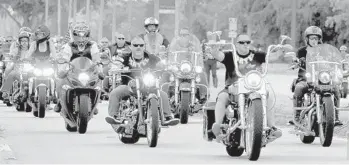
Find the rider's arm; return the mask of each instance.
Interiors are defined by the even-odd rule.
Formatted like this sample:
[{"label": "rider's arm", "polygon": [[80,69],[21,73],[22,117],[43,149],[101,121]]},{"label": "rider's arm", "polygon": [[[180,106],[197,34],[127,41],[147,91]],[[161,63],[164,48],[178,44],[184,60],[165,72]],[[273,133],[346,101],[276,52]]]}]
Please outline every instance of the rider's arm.
[{"label": "rider's arm", "polygon": [[170,44],[169,40],[165,37],[166,36],[162,34],[163,38],[163,42],[162,45],[163,45],[167,48]]},{"label": "rider's arm", "polygon": [[12,59],[14,59],[16,55],[17,55],[19,50],[17,44],[16,46],[16,42],[13,42],[10,47],[10,52],[9,53]]},{"label": "rider's arm", "polygon": [[52,40],[52,39],[47,40],[49,41],[49,48],[51,53],[50,54],[51,59],[52,58],[56,58],[56,49],[53,41]]},{"label": "rider's arm", "polygon": [[93,62],[98,63],[101,61],[100,56],[99,52],[100,54],[100,52],[98,48],[98,46],[95,42],[94,44],[92,44],[91,48],[91,52],[92,60]]},{"label": "rider's arm", "polygon": [[68,42],[67,44],[63,45],[62,50],[60,54],[60,57],[65,59],[66,61],[70,61],[72,54],[71,48]]},{"label": "rider's arm", "polygon": [[34,42],[31,42],[30,47],[27,54],[25,55],[25,59],[26,59],[30,58],[35,51],[36,49],[36,41],[32,41]]}]

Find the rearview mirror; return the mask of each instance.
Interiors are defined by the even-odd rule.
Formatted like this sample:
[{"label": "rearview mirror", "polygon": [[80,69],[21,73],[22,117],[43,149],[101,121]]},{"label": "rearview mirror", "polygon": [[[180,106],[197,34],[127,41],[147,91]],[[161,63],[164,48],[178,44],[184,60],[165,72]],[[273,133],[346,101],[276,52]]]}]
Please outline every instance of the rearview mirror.
[{"label": "rearview mirror", "polygon": [[283,45],[285,41],[289,40],[293,40],[288,36],[284,35],[281,35],[280,38],[281,40],[280,44]]},{"label": "rearview mirror", "polygon": [[287,52],[286,54],[285,52],[285,57],[296,57],[296,53],[294,52]]}]

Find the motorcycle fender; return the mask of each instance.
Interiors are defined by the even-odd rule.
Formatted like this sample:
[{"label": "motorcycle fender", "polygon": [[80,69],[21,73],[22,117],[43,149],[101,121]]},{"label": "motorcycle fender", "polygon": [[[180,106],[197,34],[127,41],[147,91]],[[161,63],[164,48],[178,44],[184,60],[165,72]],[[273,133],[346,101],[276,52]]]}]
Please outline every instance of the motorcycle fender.
[{"label": "motorcycle fender", "polygon": [[248,100],[261,99],[262,98],[261,94],[260,94],[256,92],[252,92],[254,93],[250,93],[248,97],[250,99]]},{"label": "motorcycle fender", "polygon": [[323,93],[323,96],[331,96],[332,94],[333,93],[325,92],[327,93]]},{"label": "motorcycle fender", "polygon": [[153,98],[157,99],[158,97],[156,94],[152,93],[150,93],[147,98],[147,100],[149,100]]},{"label": "motorcycle fender", "polygon": [[40,84],[36,87],[38,88],[39,87],[43,87],[41,86],[47,87],[46,84],[42,84],[44,83]]},{"label": "motorcycle fender", "polygon": [[186,82],[182,82],[184,83],[180,83],[179,87],[179,91],[191,91],[191,84]]}]

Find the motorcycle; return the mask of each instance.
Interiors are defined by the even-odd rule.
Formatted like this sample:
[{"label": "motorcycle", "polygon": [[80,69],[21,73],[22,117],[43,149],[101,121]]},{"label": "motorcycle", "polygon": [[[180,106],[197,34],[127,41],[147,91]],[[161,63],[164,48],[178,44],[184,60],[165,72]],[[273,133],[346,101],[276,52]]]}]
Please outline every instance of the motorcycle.
[{"label": "motorcycle", "polygon": [[[2,54],[0,54],[0,89],[2,88],[3,84],[3,75],[6,67],[5,66],[5,62],[3,61],[4,59],[4,55]],[[2,92],[0,92],[0,100],[3,100],[2,96]]]},{"label": "motorcycle", "polygon": [[[222,142],[226,147],[226,152],[233,157],[239,157],[246,151],[249,160],[254,161],[258,160],[261,152],[261,148],[265,146],[276,139],[270,136],[271,130],[267,125],[267,98],[268,94],[267,87],[268,83],[265,77],[267,73],[268,63],[270,53],[277,48],[282,47],[283,42],[279,45],[269,45],[263,69],[256,69],[243,73],[239,70],[239,66],[238,60],[234,60],[235,70],[238,77],[238,81],[228,87],[228,91],[230,99],[230,102],[227,108],[228,109],[221,125],[221,136],[215,137],[211,130],[212,129],[212,125],[215,121],[215,103],[207,103],[203,108],[203,136],[206,141],[211,141],[215,138],[218,143]],[[230,43],[230,46],[234,59],[239,59],[234,45]]]},{"label": "motorcycle", "polygon": [[47,108],[53,99],[53,98],[55,91],[55,83],[53,79],[54,73],[55,73],[52,65],[55,61],[50,61],[46,58],[41,59],[37,58],[36,58],[33,63],[34,68],[33,70],[33,74],[34,76],[29,78],[29,83],[28,87],[29,95],[29,102],[28,102],[31,107],[34,108],[33,114],[35,117],[44,118],[46,113]]},{"label": "motorcycle", "polygon": [[152,70],[130,69],[126,70],[124,69],[119,71],[125,73],[136,72],[141,74],[135,78],[132,78],[126,75],[122,75],[130,79],[128,85],[131,89],[136,90],[136,96],[131,96],[129,99],[121,101],[119,109],[119,115],[122,122],[121,124],[112,125],[113,129],[118,133],[120,141],[126,144],[133,144],[138,142],[139,138],[146,137],[148,142],[148,147],[156,147],[158,142],[159,134],[161,130],[160,124],[163,125],[165,120],[161,106],[160,87],[160,82],[161,70]]},{"label": "motorcycle", "polygon": [[102,78],[100,77],[96,68],[98,64],[94,64],[89,58],[85,57],[76,58],[70,62],[68,62],[64,59],[58,59],[58,64],[69,64],[69,69],[66,76],[64,76],[67,81],[62,87],[60,94],[60,99],[62,107],[61,115],[65,121],[65,128],[70,132],[74,132],[78,131],[81,135],[87,132],[88,123],[95,113],[97,104],[100,97],[101,91],[100,83]]},{"label": "motorcycle", "polygon": [[108,91],[105,91],[105,92],[102,96],[103,99],[101,100],[106,100],[104,99],[108,98],[108,94],[114,89],[121,84],[121,79],[122,81],[121,74],[118,70],[122,69],[123,65],[123,60],[121,57],[117,56],[112,56],[112,58],[110,59],[109,60],[113,61],[111,62],[103,62],[103,65],[109,65],[108,76],[105,78],[108,78],[109,85],[108,86]]},{"label": "motorcycle", "polygon": [[342,63],[345,69],[343,72],[343,80],[341,86],[340,85],[341,98],[347,98],[348,90],[348,84],[349,74],[349,70],[347,69],[349,69],[348,65],[349,67],[349,62],[348,62],[344,60],[343,59]]},{"label": "motorcycle", "polygon": [[12,100],[14,100],[14,103],[17,111],[23,111],[30,112],[32,111],[32,107],[29,104],[27,100],[28,100],[29,92],[29,74],[31,74],[33,72],[34,68],[31,64],[32,63],[24,61],[20,63],[18,68],[20,76],[18,77],[21,79],[13,81],[13,85],[12,87],[14,92],[13,92],[12,96]]},{"label": "motorcycle", "polygon": [[[320,142],[323,147],[327,147],[331,146],[335,124],[334,119],[335,110],[347,110],[347,108],[335,107],[334,101],[335,87],[338,87],[343,78],[343,75],[340,62],[333,62],[332,56],[328,55],[339,55],[338,49],[337,51],[335,47],[325,44],[319,47],[320,52],[316,52],[317,55],[313,59],[307,58],[306,64],[307,62],[306,70],[300,67],[301,62],[296,62],[290,69],[296,69],[298,68],[304,70],[307,83],[309,87],[309,91],[304,95],[303,102],[303,107],[295,107],[294,110],[301,110],[299,121],[293,120],[294,126],[294,130],[289,132],[300,136],[301,141],[306,144],[312,144],[316,137],[320,137]],[[289,55],[295,55],[294,53]]]},{"label": "motorcycle", "polygon": [[[171,97],[171,102],[172,110],[175,115],[175,117],[180,119],[180,124],[188,124],[188,116],[195,114],[194,109],[198,103],[196,96],[198,90],[197,87],[202,86],[206,88],[209,92],[207,85],[200,84],[201,80],[199,74],[203,72],[203,68],[200,66],[198,66],[198,61],[200,57],[200,53],[195,52],[181,51],[170,52],[169,58],[174,57],[168,60],[168,68],[167,70],[171,73],[170,78],[170,82],[162,84],[162,87],[167,84],[168,85],[174,84],[174,96]],[[208,97],[208,92],[207,93],[207,99]]]}]

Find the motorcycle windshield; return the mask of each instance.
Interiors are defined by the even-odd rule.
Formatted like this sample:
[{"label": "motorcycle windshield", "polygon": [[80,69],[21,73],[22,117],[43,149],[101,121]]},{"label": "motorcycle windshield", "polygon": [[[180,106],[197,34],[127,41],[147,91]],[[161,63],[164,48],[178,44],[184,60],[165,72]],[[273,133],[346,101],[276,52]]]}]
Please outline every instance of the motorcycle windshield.
[{"label": "motorcycle windshield", "polygon": [[78,57],[80,58],[76,58],[70,62],[71,64],[74,68],[73,72],[87,72],[91,69],[92,69],[94,65],[93,64],[92,60],[88,59],[90,58],[82,57]]},{"label": "motorcycle windshield", "polygon": [[[324,61],[324,63],[317,63],[313,64],[314,68],[314,71],[318,72],[325,71],[335,71],[335,68],[341,69],[340,65],[339,65],[343,59],[343,58],[338,49],[335,47],[331,45],[327,44],[322,44],[314,48],[313,47],[309,47],[307,48],[306,65],[306,69],[308,73],[312,73],[312,66],[311,62],[317,62]],[[330,62],[335,62],[339,64],[332,63]]]},{"label": "motorcycle windshield", "polygon": [[[180,63],[179,64],[185,61],[189,61],[190,62],[194,65],[196,64],[197,66],[199,63],[199,59],[200,59],[199,55],[195,55],[195,53],[194,52],[184,51],[180,51],[176,52],[171,52],[168,57],[168,60],[170,64],[173,63],[171,64],[176,64]],[[194,57],[197,56],[196,58]]]}]

